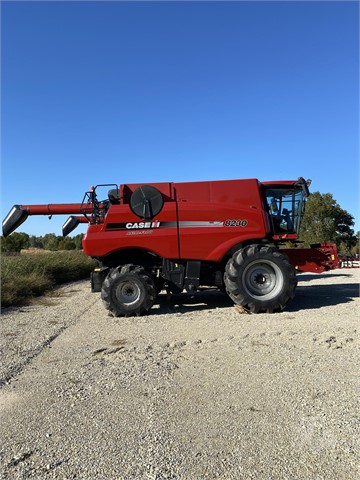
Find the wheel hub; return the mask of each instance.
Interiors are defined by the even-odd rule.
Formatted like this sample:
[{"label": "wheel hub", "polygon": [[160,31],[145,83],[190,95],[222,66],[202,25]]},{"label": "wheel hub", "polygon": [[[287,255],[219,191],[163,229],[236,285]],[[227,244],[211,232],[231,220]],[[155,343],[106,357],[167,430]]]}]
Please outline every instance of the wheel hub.
[{"label": "wheel hub", "polygon": [[273,289],[275,285],[276,281],[273,275],[269,272],[262,268],[255,268],[254,270],[249,272],[248,283],[249,288],[253,290],[255,294],[256,293],[261,295],[267,293]]},{"label": "wheel hub", "polygon": [[121,303],[130,304],[131,304],[137,301],[140,295],[140,291],[139,287],[135,282],[131,282],[127,281],[128,282],[123,282],[119,284],[116,290],[116,295],[118,299]]},{"label": "wheel hub", "polygon": [[134,294],[134,289],[131,287],[128,287],[124,288],[123,294],[127,297],[132,297]]},{"label": "wheel hub", "polygon": [[267,280],[267,279],[266,275],[260,273],[256,275],[254,281],[260,286],[265,284]]},{"label": "wheel hub", "polygon": [[264,260],[260,261],[255,261],[249,264],[245,270],[244,275],[244,286],[248,293],[254,297],[261,297],[262,299],[269,298],[273,298],[279,291],[282,287],[283,279],[280,269],[277,265],[269,261]]}]

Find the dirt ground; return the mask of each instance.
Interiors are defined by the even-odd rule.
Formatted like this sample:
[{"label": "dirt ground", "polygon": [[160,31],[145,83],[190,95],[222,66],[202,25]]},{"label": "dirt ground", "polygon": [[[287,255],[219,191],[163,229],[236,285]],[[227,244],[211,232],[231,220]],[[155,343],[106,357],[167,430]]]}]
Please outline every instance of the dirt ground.
[{"label": "dirt ground", "polygon": [[110,317],[104,309],[99,294],[90,294],[89,282],[79,282],[62,287],[51,296],[41,298],[31,306],[4,310],[1,315],[0,426],[1,445],[0,478],[5,479],[105,479],[109,480],[176,479],[182,480],[223,479],[346,480],[359,477],[359,291],[360,269],[344,269],[322,274],[301,274],[295,300],[280,314],[240,315],[226,296],[212,290],[191,295],[174,296],[170,305],[163,295],[148,316],[123,319]]}]

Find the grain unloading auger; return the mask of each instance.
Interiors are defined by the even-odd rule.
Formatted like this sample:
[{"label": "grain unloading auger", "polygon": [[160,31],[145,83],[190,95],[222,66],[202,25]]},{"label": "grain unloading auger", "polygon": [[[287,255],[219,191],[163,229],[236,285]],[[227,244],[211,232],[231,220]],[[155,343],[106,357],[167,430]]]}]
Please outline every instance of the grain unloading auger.
[{"label": "grain unloading auger", "polygon": [[[296,272],[321,272],[336,267],[338,259],[335,246],[319,245],[309,249],[282,249],[284,242],[296,242],[310,183],[301,177],[296,180],[264,182],[253,179],[199,182],[108,185],[99,185],[87,191],[81,204],[15,205],[3,221],[3,235],[8,236],[31,215],[70,215],[63,227],[63,235],[69,234],[81,221],[89,224],[83,239],[83,247],[85,254],[97,260],[98,265],[91,277],[92,291],[100,291],[105,307],[116,316],[142,315],[152,307],[159,292],[164,288],[171,292],[194,291],[201,286],[215,286],[226,292],[234,302],[256,313],[281,311],[294,296],[297,283]],[[112,186],[105,200],[97,200],[97,188]]]},{"label": "grain unloading auger", "polygon": [[[16,230],[19,226],[25,222],[28,216],[35,215],[49,215],[47,216],[70,214],[74,213],[79,214],[81,213],[78,204],[51,204],[47,205],[14,205],[6,217],[3,222],[3,235],[6,237]],[[76,216],[71,216],[72,222],[77,224],[88,222],[85,217]],[[87,212],[91,214],[91,211]]]},{"label": "grain unloading auger", "polygon": [[[85,195],[81,204],[49,204],[27,205],[14,205],[3,221],[2,225],[3,229],[3,235],[6,237],[16,230],[19,226],[25,222],[29,216],[38,215],[46,215],[50,218],[54,215],[71,215],[63,226],[63,236],[69,235],[80,223],[92,223],[101,221],[106,213],[110,200],[115,199],[118,195],[118,186],[112,185],[99,185],[90,189]],[[109,191],[109,199],[102,202],[97,201],[96,188],[101,187],[107,187],[109,186],[116,187]]]}]

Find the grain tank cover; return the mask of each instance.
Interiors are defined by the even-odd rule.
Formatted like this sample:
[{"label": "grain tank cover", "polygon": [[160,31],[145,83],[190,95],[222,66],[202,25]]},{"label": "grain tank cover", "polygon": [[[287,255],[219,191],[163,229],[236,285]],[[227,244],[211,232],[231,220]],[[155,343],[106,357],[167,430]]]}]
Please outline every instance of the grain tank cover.
[{"label": "grain tank cover", "polygon": [[130,200],[130,207],[134,214],[143,219],[151,219],[155,216],[162,210],[164,201],[161,192],[154,187],[149,185],[145,185],[137,188],[133,193]]}]

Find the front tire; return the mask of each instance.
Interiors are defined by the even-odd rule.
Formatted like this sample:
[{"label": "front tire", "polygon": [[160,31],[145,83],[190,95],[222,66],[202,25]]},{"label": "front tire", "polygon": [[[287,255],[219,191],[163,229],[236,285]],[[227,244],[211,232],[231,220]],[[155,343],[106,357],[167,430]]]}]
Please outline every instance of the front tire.
[{"label": "front tire", "polygon": [[105,307],[116,317],[125,316],[125,317],[134,316],[139,316],[150,310],[154,303],[156,298],[156,291],[154,283],[151,277],[145,271],[143,267],[130,264],[126,264],[112,269],[105,279],[102,288],[101,297]]},{"label": "front tire", "polygon": [[250,245],[235,253],[226,266],[224,278],[227,293],[235,303],[249,309],[252,313],[260,313],[262,312],[271,313],[283,310],[288,302],[295,296],[295,289],[297,284],[296,273],[287,256],[282,254],[275,248],[263,245]]}]

